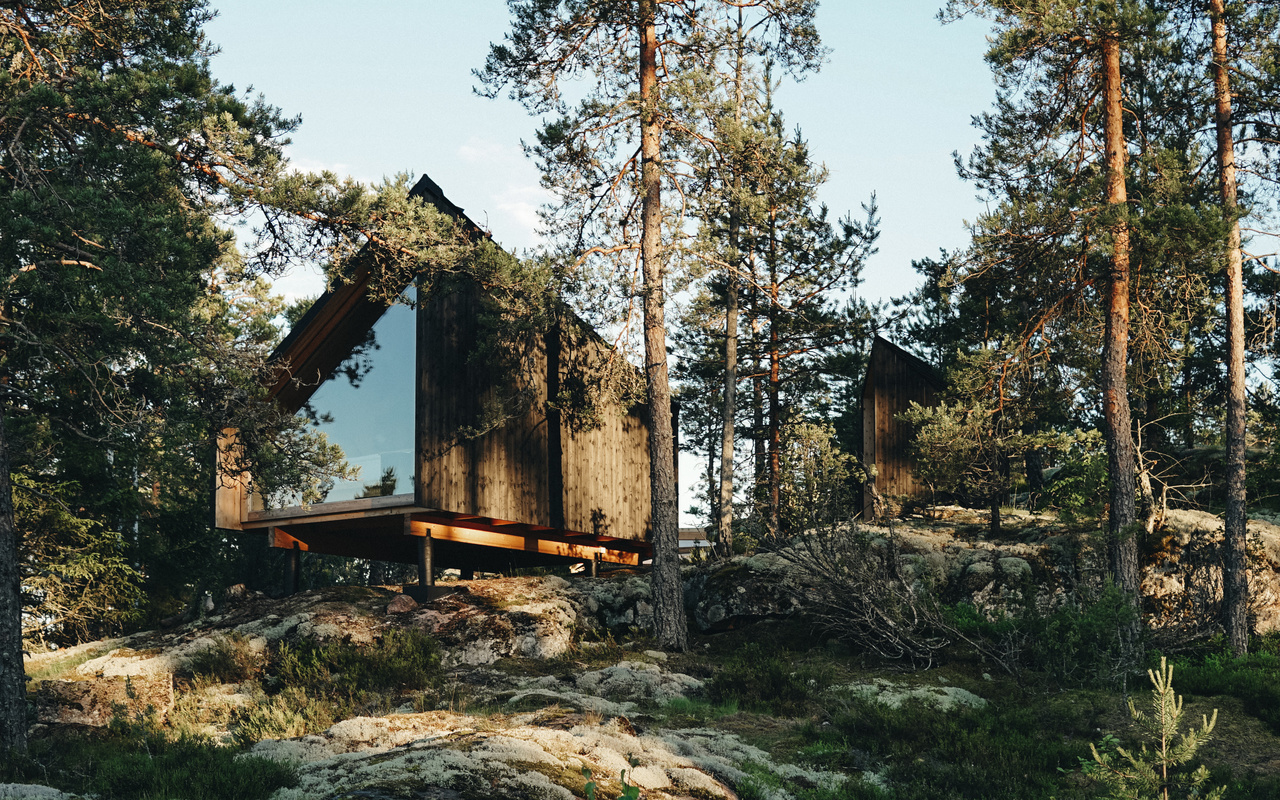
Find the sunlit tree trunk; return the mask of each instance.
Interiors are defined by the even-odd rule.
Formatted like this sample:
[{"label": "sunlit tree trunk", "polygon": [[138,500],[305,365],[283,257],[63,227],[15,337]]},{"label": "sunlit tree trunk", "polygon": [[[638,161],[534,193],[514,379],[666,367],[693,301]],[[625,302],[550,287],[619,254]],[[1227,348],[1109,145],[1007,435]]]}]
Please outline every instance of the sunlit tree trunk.
[{"label": "sunlit tree trunk", "polygon": [[687,627],[679,565],[678,516],[670,390],[669,384],[665,324],[664,272],[661,248],[661,126],[658,114],[657,41],[655,0],[638,0],[640,114],[642,219],[641,257],[644,281],[643,316],[646,379],[650,412],[650,463],[653,560],[652,585],[655,633],[661,648],[682,651],[687,649]]},{"label": "sunlit tree trunk", "polygon": [[1244,655],[1248,648],[1248,610],[1249,591],[1246,557],[1246,488],[1245,484],[1246,430],[1246,394],[1244,368],[1243,274],[1240,229],[1238,217],[1236,172],[1232,126],[1232,108],[1227,46],[1226,17],[1223,0],[1209,0],[1213,42],[1212,70],[1215,94],[1215,119],[1220,190],[1223,212],[1229,223],[1228,233],[1225,307],[1227,335],[1227,376],[1225,438],[1226,493],[1223,588],[1224,592],[1224,625],[1229,646],[1235,655]]},{"label": "sunlit tree trunk", "polygon": [[1113,29],[1104,34],[1101,41],[1102,61],[1107,201],[1114,216],[1111,226],[1113,250],[1108,278],[1105,285],[1105,333],[1102,356],[1102,376],[1104,428],[1110,475],[1109,512],[1110,566],[1113,580],[1136,608],[1139,601],[1138,544],[1133,523],[1136,519],[1134,450],[1128,394],[1127,366],[1130,306],[1130,231],[1127,219],[1126,160],[1126,142],[1123,130],[1122,87],[1120,65],[1120,40]]},{"label": "sunlit tree trunk", "polygon": [[780,535],[780,362],[778,320],[779,306],[777,236],[776,223],[777,209],[773,209],[770,216],[768,269],[769,273],[768,346],[768,477],[767,526],[769,534],[776,541]]},{"label": "sunlit tree trunk", "polygon": [[[741,221],[740,195],[742,184],[739,153],[734,153],[731,165],[732,172],[728,232],[729,265],[726,271],[726,325],[725,358],[718,516],[717,521],[717,538],[727,555],[732,555],[732,535],[735,441],[736,393],[738,363],[739,270],[741,265],[740,237]],[[742,123],[744,44],[742,10],[739,8],[734,71],[734,123]]]}]

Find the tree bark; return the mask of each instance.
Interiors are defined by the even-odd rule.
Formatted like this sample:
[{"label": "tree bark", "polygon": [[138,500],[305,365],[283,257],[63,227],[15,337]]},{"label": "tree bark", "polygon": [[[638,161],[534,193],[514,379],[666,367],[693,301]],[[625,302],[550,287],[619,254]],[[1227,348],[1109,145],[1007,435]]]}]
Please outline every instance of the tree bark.
[{"label": "tree bark", "polygon": [[[732,555],[732,536],[736,399],[738,327],[738,303],[739,299],[737,277],[731,269],[726,275],[726,327],[724,389],[722,415],[718,517],[717,522],[717,539],[727,555]],[[730,250],[736,252],[737,240],[737,213],[731,210],[730,227]]]},{"label": "tree bark", "polygon": [[[1037,447],[1032,447],[1024,453],[1024,468],[1026,473],[1029,498],[1029,510],[1038,511],[1041,498],[1045,488],[1044,473],[1044,451]],[[1035,430],[1028,430],[1027,433],[1033,433]]]},{"label": "tree bark", "polygon": [[21,601],[18,556],[19,533],[15,524],[7,440],[2,412],[0,412],[0,753],[25,752],[27,743],[26,696],[21,625]]},{"label": "tree bark", "polygon": [[1117,586],[1137,609],[1139,600],[1138,544],[1133,527],[1136,518],[1134,449],[1127,386],[1127,364],[1129,331],[1130,253],[1130,233],[1127,219],[1126,160],[1127,150],[1123,127],[1122,88],[1120,66],[1120,41],[1117,33],[1113,30],[1104,34],[1101,42],[1102,59],[1107,201],[1115,217],[1111,227],[1114,248],[1106,289],[1106,318],[1102,357],[1102,384],[1104,409],[1104,429],[1110,476],[1109,550],[1111,576]]},{"label": "tree bark", "polygon": [[708,419],[705,431],[707,455],[705,471],[705,479],[708,490],[709,515],[713,526],[717,525],[720,513],[719,496],[716,488],[718,484],[716,437],[719,432],[719,410],[714,399],[708,402]]},{"label": "tree bark", "polygon": [[650,460],[652,537],[653,551],[652,591],[655,637],[665,650],[687,650],[687,627],[680,573],[674,443],[666,345],[664,279],[661,246],[661,123],[658,112],[657,44],[655,0],[639,0],[638,9],[642,214],[641,258],[643,273],[643,320],[645,351],[645,369],[650,415]]},{"label": "tree bark", "polygon": [[[717,538],[727,557],[732,555],[732,537],[737,367],[739,283],[738,271],[741,263],[740,242],[741,213],[740,196],[742,181],[740,165],[741,154],[734,152],[730,166],[732,171],[728,229],[729,267],[726,271],[726,329],[724,383],[718,517],[717,522]],[[742,76],[745,54],[742,8],[739,12],[735,59],[734,88],[735,93],[734,122],[740,124],[743,101]]]},{"label": "tree bark", "polygon": [[1228,235],[1225,306],[1227,334],[1227,370],[1225,438],[1226,495],[1224,551],[1223,602],[1224,627],[1230,648],[1237,657],[1246,654],[1248,647],[1248,608],[1249,592],[1246,553],[1246,393],[1244,369],[1244,328],[1241,238],[1237,205],[1237,188],[1232,127],[1232,105],[1227,50],[1227,27],[1223,0],[1209,0],[1212,27],[1213,49],[1212,71],[1215,90],[1215,119],[1220,190],[1223,212],[1229,223]]},{"label": "tree bark", "polygon": [[768,499],[767,521],[768,533],[775,542],[780,539],[780,401],[779,397],[780,383],[780,362],[778,321],[779,292],[777,278],[777,260],[776,207],[770,215],[769,263],[768,354],[769,371],[768,376]]}]

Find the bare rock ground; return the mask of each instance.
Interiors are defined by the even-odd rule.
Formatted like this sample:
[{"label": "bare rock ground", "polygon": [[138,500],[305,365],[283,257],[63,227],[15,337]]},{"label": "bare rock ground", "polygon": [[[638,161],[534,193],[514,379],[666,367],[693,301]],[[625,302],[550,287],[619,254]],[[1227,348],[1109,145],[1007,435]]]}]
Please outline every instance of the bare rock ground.
[{"label": "bare rock ground", "polygon": [[[664,704],[702,696],[704,680],[682,672],[662,653],[617,644],[652,625],[647,575],[621,574],[607,579],[528,577],[458,583],[458,592],[420,606],[388,588],[340,587],[276,600],[245,590],[229,592],[216,607],[191,623],[28,658],[27,671],[40,679],[42,724],[104,725],[118,706],[133,714],[149,707],[162,716],[174,706],[174,675],[182,675],[194,657],[233,635],[257,652],[306,639],[374,642],[391,628],[418,628],[439,640],[451,687],[465,700],[452,707],[424,711],[405,701],[395,712],[342,719],[320,733],[257,743],[250,752],[297,765],[302,782],[276,794],[277,799],[416,796],[439,798],[581,798],[590,779],[609,797],[621,793],[623,779],[655,798],[732,798],[749,762],[808,786],[833,788],[844,776],[777,762],[731,733],[709,729],[639,729],[631,721]],[[1034,517],[1010,525],[1008,537],[992,542],[959,525],[916,524],[869,532],[898,539],[904,566],[950,594],[994,614],[1026,600],[1024,592],[1051,608],[1102,566],[1086,538]],[[740,628],[764,619],[790,619],[804,610],[805,577],[786,558],[765,554],[686,569],[686,592],[692,624],[703,633]],[[1193,512],[1174,512],[1159,540],[1148,547],[1143,583],[1155,612],[1174,618],[1189,585],[1213,585],[1212,545],[1222,535],[1219,519]],[[886,703],[919,702],[942,709],[982,705],[986,699],[959,687],[878,680],[829,687],[832,703],[846,697]],[[1252,579],[1259,630],[1280,628],[1280,526],[1251,521]],[[225,736],[233,710],[256,702],[254,691],[237,685],[181,686],[204,707],[224,709],[204,733]],[[43,787],[0,786],[0,797],[60,797]],[[523,671],[511,664],[595,665]],[[601,662],[592,652],[604,648],[612,655]]]}]

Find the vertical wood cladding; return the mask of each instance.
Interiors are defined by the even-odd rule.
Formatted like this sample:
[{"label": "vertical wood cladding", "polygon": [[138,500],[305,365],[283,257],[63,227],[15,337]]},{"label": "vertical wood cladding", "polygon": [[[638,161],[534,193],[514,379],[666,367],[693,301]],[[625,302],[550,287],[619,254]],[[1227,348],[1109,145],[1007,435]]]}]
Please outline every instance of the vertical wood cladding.
[{"label": "vertical wood cladding", "polygon": [[[936,393],[942,388],[942,382],[935,371],[923,360],[883,338],[877,337],[874,342],[863,387],[863,461],[876,467],[875,488],[881,496],[922,497],[928,489],[915,478],[914,460],[909,453],[911,426],[897,420],[897,415],[909,410],[912,401],[926,406],[935,404]],[[869,509],[871,499],[868,495],[863,506]]]},{"label": "vertical wood cladding", "polygon": [[[504,371],[474,356],[481,305],[477,289],[467,288],[426,299],[418,310],[417,504],[427,508],[627,539],[647,539],[649,520],[648,438],[643,409],[606,409],[600,428],[574,431],[556,410],[545,413],[549,389],[554,395],[570,368],[588,368],[609,356],[608,348],[593,335],[557,330],[526,345],[516,368]],[[499,399],[498,382],[523,394],[527,409],[476,436],[467,435],[483,428]]]}]

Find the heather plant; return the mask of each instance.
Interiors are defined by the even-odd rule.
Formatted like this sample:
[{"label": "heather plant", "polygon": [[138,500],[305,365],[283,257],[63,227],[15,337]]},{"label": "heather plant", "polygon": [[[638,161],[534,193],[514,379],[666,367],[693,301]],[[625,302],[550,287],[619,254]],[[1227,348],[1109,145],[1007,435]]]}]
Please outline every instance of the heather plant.
[{"label": "heather plant", "polygon": [[1280,655],[1274,649],[1280,640],[1272,637],[1270,641],[1261,638],[1254,642],[1255,651],[1243,657],[1235,657],[1227,653],[1208,654],[1203,660],[1179,662],[1180,681],[1184,691],[1203,696],[1232,696],[1240,699],[1248,713],[1265,723],[1273,732],[1280,734]]},{"label": "heather plant", "polygon": [[227,636],[218,638],[212,646],[193,655],[187,665],[187,669],[193,677],[210,679],[218,683],[237,683],[252,679],[261,672],[264,660],[261,653],[255,650],[246,636],[234,631]]},{"label": "heather plant", "polygon": [[818,670],[797,667],[786,652],[768,651],[758,643],[753,642],[746,645],[729,660],[706,685],[707,696],[717,704],[735,703],[743,707],[766,707],[777,715],[794,716],[803,713],[807,705],[830,681]]},{"label": "heather plant", "polygon": [[[277,790],[297,785],[296,767],[250,754],[200,736],[183,735],[175,736],[161,728],[155,719],[131,720],[118,716],[107,730],[91,736],[77,730],[56,730],[33,740],[27,754],[0,761],[0,784],[29,782],[57,788],[71,795],[134,800],[169,798],[176,800],[216,800],[235,797],[245,800],[265,800]],[[24,795],[25,787],[19,785],[0,790],[4,797],[27,797],[46,796],[37,785]]]},{"label": "heather plant", "polygon": [[305,639],[293,646],[283,645],[273,659],[274,680],[280,685],[327,693],[352,694],[367,691],[392,691],[425,689],[437,683],[442,675],[439,643],[421,631],[389,629],[372,644],[360,645],[349,640],[335,640],[323,643]]},{"label": "heather plant", "polygon": [[257,701],[240,709],[233,715],[232,726],[233,735],[240,745],[245,746],[267,739],[278,739],[296,737],[326,729],[339,719],[352,713],[350,703],[309,695],[303,688],[291,687],[273,696],[260,696]]},{"label": "heather plant", "polygon": [[[1095,595],[1080,588],[1070,602],[1050,611],[1041,611],[1033,601],[1012,608],[1011,612],[992,619],[969,603],[961,603],[947,610],[942,626],[956,638],[967,643],[1021,682],[1028,679],[1033,672],[1038,679],[1060,687],[1104,687],[1120,684],[1130,672],[1130,662],[1119,633],[1133,618],[1135,613],[1115,587],[1108,583]],[[1022,589],[1023,597],[1034,598],[1034,588],[1029,581]]]}]

